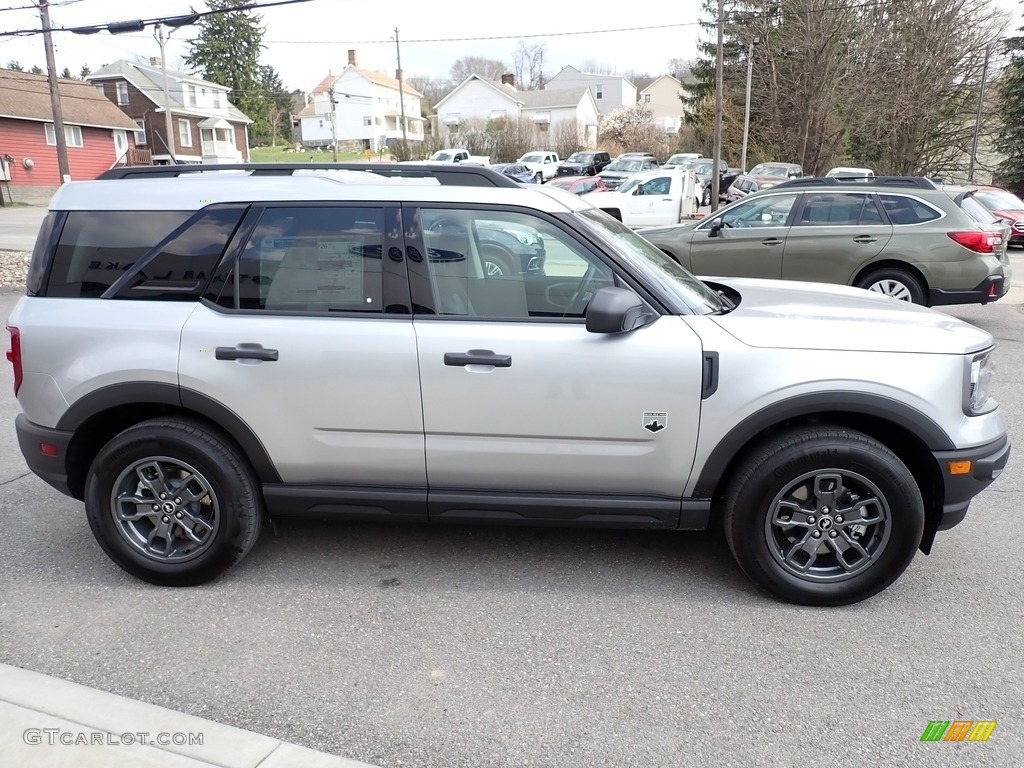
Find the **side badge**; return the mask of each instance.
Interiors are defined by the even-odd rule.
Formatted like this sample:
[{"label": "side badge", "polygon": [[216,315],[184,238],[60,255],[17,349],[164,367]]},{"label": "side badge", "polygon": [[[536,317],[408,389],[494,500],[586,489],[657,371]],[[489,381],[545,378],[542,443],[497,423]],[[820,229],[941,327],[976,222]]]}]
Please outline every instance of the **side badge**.
[{"label": "side badge", "polygon": [[667,412],[643,412],[642,425],[644,429],[652,433],[657,433],[667,428]]}]

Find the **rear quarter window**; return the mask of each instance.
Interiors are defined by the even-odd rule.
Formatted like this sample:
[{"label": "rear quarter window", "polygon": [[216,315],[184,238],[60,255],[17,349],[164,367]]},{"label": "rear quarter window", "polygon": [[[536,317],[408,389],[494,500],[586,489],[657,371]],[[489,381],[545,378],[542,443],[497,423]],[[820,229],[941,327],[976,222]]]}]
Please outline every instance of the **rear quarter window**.
[{"label": "rear quarter window", "polygon": [[131,270],[137,260],[188,219],[194,213],[190,211],[73,211],[68,213],[53,257],[53,261],[45,287],[39,294],[51,297],[80,298],[98,298],[124,274]]},{"label": "rear quarter window", "polygon": [[879,198],[887,216],[893,225],[909,225],[922,223],[940,218],[942,214],[936,209],[917,199],[900,195],[880,194]]}]

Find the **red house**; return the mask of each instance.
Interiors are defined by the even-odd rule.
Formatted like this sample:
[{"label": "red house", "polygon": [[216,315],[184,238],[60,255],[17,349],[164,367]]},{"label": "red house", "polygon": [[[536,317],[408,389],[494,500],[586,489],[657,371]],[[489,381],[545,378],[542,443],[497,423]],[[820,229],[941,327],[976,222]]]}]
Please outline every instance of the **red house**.
[{"label": "red house", "polygon": [[[0,155],[9,174],[9,184],[14,187],[56,188],[61,184],[49,87],[46,76],[0,68]],[[71,180],[92,180],[114,165],[127,162],[130,149],[134,149],[133,132],[138,128],[133,121],[87,82],[59,77],[58,83]]]}]

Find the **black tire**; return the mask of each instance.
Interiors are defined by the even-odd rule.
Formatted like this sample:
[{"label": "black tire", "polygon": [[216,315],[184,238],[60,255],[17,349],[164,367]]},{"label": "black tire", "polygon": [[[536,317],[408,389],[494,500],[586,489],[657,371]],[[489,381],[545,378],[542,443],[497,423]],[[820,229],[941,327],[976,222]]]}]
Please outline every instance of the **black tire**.
[{"label": "black tire", "polygon": [[535,174],[535,182],[538,184],[542,184],[544,183],[543,174],[539,172]]},{"label": "black tire", "polygon": [[244,557],[258,540],[263,514],[254,474],[228,439],[198,423],[156,418],[128,428],[109,441],[95,457],[86,480],[85,501],[87,517],[96,540],[111,559],[125,571],[145,581],[162,586],[190,586],[210,581]]},{"label": "black tire", "polygon": [[489,243],[480,245],[481,258],[485,277],[494,277],[511,276],[519,273],[515,268],[515,257],[504,247]]},{"label": "black tire", "polygon": [[802,605],[831,606],[851,604],[871,597],[891,585],[909,565],[921,540],[924,522],[924,504],[915,479],[903,462],[881,443],[861,433],[843,428],[796,428],[756,447],[739,464],[724,498],[724,529],[729,546],[740,567],[753,581],[782,600]]},{"label": "black tire", "polygon": [[864,275],[857,283],[857,287],[885,294],[898,299],[921,305],[926,305],[925,291],[919,279],[907,271],[897,268],[881,268]]},{"label": "black tire", "polygon": [[711,205],[711,191],[710,186],[704,190],[702,194],[701,205],[706,207]]}]

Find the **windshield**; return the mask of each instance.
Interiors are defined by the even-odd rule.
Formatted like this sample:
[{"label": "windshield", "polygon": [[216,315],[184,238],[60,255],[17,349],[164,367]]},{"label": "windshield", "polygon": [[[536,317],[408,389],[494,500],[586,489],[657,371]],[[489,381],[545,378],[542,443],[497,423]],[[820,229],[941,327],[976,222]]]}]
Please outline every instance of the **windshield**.
[{"label": "windshield", "polygon": [[678,165],[683,164],[687,162],[691,162],[695,159],[684,154],[677,154],[670,157],[666,164]]},{"label": "windshield", "polygon": [[990,210],[997,211],[1020,211],[1024,210],[1024,203],[1021,199],[1009,192],[1001,190],[999,191],[979,191],[974,194],[974,198],[983,205]]},{"label": "windshield", "polygon": [[567,160],[568,162],[577,163],[590,163],[594,154],[577,152],[569,156]]},{"label": "windshield", "polygon": [[703,163],[697,164],[695,163],[687,167],[692,169],[696,174],[706,175],[710,175],[712,167],[711,163]]},{"label": "windshield", "polygon": [[586,219],[590,225],[589,229],[594,232],[608,245],[614,249],[621,259],[669,294],[698,313],[707,314],[723,311],[725,304],[718,295],[679,264],[621,222],[599,209],[593,208],[578,211],[578,215]]},{"label": "windshield", "polygon": [[430,159],[433,160],[446,161],[452,158],[452,153],[444,151],[438,151],[433,154]]},{"label": "windshield", "polygon": [[996,223],[997,219],[989,209],[976,200],[974,195],[967,195],[961,200],[960,207],[972,217],[976,221],[983,224],[991,224]]},{"label": "windshield", "polygon": [[640,183],[638,179],[629,179],[617,187],[614,191],[619,193],[630,194],[633,189]]},{"label": "windshield", "polygon": [[749,175],[756,176],[765,176],[785,178],[787,174],[788,167],[784,166],[771,166],[762,164],[756,166],[750,171]]},{"label": "windshield", "polygon": [[619,171],[636,172],[642,170],[642,162],[638,160],[615,160],[604,169],[607,171]]},{"label": "windshield", "polygon": [[543,162],[544,156],[541,154],[527,154],[520,158],[519,162],[526,163],[538,163]]}]

